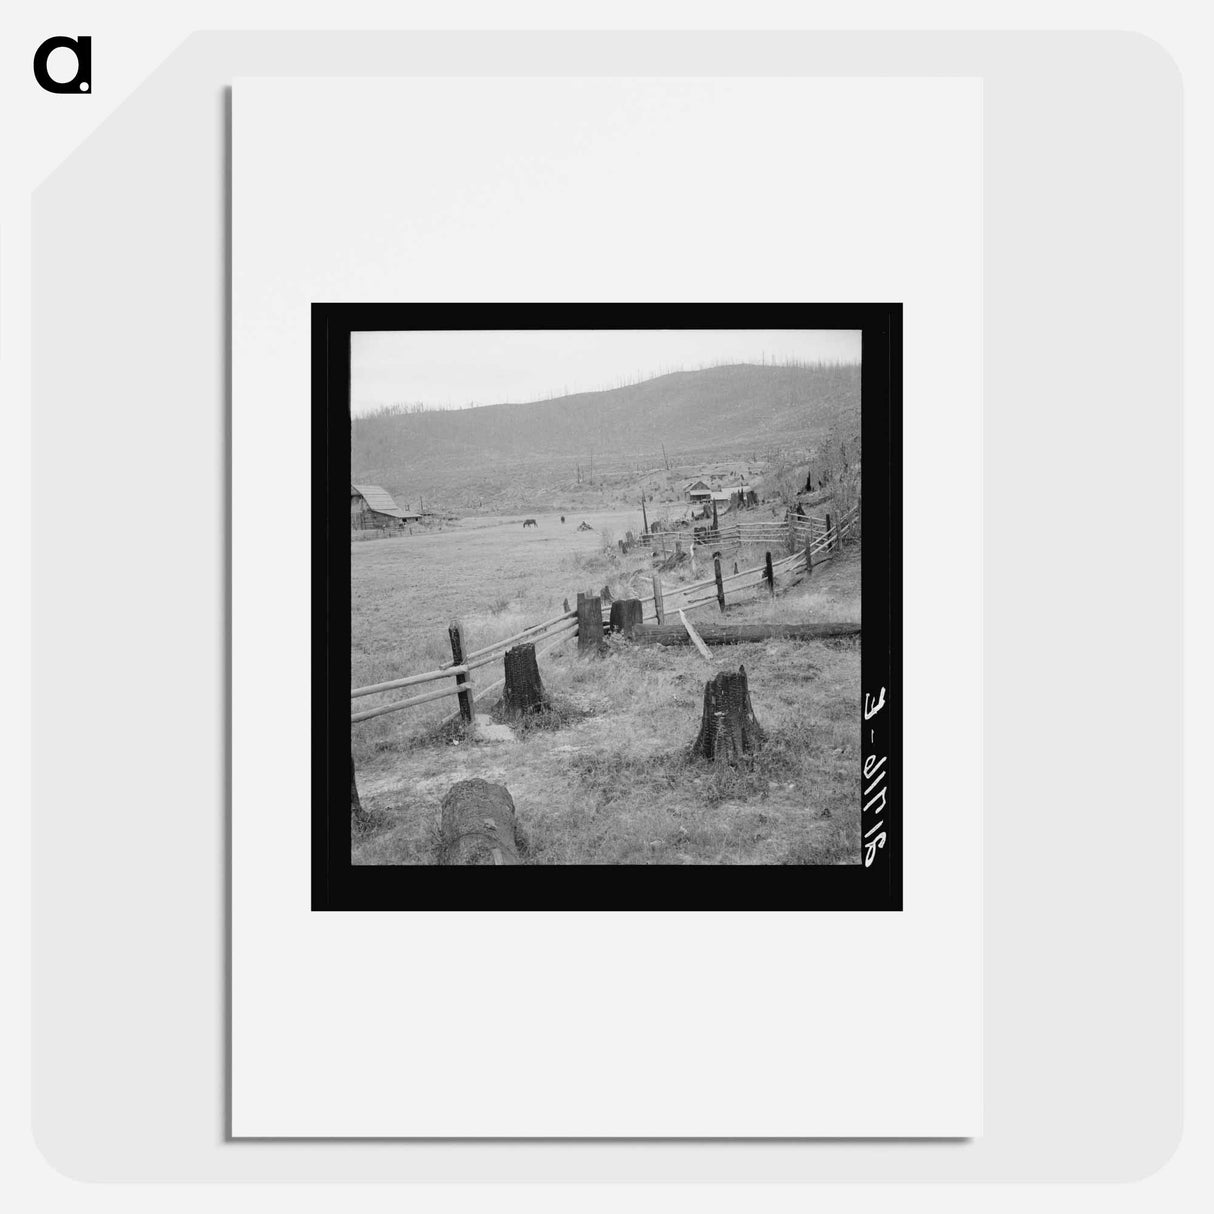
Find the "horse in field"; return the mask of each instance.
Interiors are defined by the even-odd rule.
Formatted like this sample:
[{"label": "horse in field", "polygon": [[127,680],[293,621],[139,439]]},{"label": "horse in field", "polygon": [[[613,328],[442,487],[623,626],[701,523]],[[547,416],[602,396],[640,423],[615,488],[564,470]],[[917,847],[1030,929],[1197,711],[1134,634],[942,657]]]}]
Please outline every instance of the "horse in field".
[{"label": "horse in field", "polygon": [[525,530],[528,527],[538,527],[537,519],[529,518],[524,520],[522,525]]}]

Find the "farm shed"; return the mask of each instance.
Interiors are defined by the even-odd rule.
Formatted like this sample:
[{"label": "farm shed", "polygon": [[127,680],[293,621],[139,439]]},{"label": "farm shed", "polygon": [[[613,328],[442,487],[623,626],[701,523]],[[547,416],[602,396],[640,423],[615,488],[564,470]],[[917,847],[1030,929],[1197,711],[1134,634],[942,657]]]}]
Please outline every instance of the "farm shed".
[{"label": "farm shed", "polygon": [[419,521],[419,513],[399,508],[390,494],[379,485],[351,485],[351,529],[358,530],[382,527],[403,526],[407,523]]}]

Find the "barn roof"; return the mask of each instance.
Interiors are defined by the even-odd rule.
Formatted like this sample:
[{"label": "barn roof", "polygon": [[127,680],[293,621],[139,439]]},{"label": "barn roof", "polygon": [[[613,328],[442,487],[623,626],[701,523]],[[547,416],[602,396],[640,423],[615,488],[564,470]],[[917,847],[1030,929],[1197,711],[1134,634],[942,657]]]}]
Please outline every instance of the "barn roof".
[{"label": "barn roof", "polygon": [[372,485],[352,485],[352,493],[361,496],[366,502],[369,508],[379,513],[399,518],[406,518],[406,513],[400,510],[391,495],[380,486]]}]

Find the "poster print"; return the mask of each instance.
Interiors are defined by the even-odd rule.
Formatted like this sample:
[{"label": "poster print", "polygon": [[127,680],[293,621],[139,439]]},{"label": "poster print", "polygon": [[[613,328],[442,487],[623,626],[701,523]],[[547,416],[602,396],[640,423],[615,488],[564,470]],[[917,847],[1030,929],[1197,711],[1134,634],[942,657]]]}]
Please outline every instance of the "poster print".
[{"label": "poster print", "polygon": [[[313,305],[313,909],[901,909],[900,528],[900,305]],[[480,866],[528,870],[494,875],[466,871]]]}]

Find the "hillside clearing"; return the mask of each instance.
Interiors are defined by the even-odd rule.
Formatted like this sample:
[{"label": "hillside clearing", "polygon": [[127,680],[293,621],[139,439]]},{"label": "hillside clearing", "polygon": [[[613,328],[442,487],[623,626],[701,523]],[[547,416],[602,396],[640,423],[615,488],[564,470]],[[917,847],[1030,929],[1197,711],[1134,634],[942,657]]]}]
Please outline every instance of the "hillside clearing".
[{"label": "hillside clearing", "polygon": [[[856,863],[859,857],[860,645],[847,640],[820,642],[775,641],[721,647],[711,665],[691,651],[611,643],[604,659],[578,660],[572,641],[540,659],[542,675],[555,710],[541,727],[524,730],[515,742],[470,745],[452,728],[435,735],[432,721],[453,706],[449,700],[425,722],[420,711],[380,718],[354,728],[354,748],[360,793],[371,824],[355,838],[352,855],[355,864],[433,864],[438,804],[452,783],[476,776],[506,784],[515,800],[528,863]],[[386,636],[397,639],[394,661],[419,669],[443,660],[448,612],[479,584],[484,602],[485,556],[504,566],[491,589],[505,603],[498,612],[465,612],[474,646],[504,636],[561,608],[561,599],[581,586],[648,575],[649,557],[622,560],[603,552],[595,532],[545,543],[546,518],[514,544],[502,528],[485,526],[479,560],[462,543],[448,561],[412,560],[408,596],[387,589],[403,557],[355,564],[355,682],[395,676],[381,673],[390,658],[374,651]],[[747,668],[755,712],[769,739],[750,772],[692,762],[686,755],[699,725],[704,684],[717,669]],[[729,609],[728,620],[860,620],[860,555],[855,549],[815,569],[810,577],[773,600],[762,594]],[[631,515],[590,517],[594,526],[634,526]],[[528,545],[527,562],[511,577],[508,567],[523,542]],[[363,546],[379,556],[384,549],[404,551],[414,541]],[[713,605],[690,612],[690,618],[721,618]]]}]

